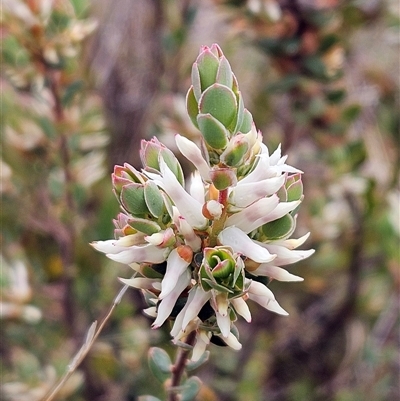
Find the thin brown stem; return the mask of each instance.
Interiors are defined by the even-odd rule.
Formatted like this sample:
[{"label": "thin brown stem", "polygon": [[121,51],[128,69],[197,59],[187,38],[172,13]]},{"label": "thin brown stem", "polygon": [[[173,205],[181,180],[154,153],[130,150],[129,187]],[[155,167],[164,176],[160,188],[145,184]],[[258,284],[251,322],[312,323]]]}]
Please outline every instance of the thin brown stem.
[{"label": "thin brown stem", "polygon": [[60,91],[60,71],[49,68],[45,63],[44,65],[45,73],[49,83],[49,86],[53,101],[53,113],[54,119],[59,135],[59,149],[64,177],[65,189],[65,204],[67,212],[66,218],[60,222],[65,228],[67,235],[60,241],[58,241],[61,259],[64,267],[64,275],[63,279],[64,287],[64,294],[63,305],[65,320],[72,336],[77,341],[79,337],[78,329],[76,323],[76,316],[77,316],[73,291],[75,250],[74,248],[76,233],[75,234],[74,218],[76,211],[73,193],[73,175],[71,169],[71,157],[68,145],[68,138],[65,132],[65,116]]},{"label": "thin brown stem", "polygon": [[[175,363],[172,368],[172,377],[170,391],[168,401],[178,401],[179,399],[178,393],[175,390],[180,384],[186,365],[189,353],[190,353],[190,349],[179,348]],[[196,329],[188,335],[186,340],[186,344],[193,347],[196,337]]]}]

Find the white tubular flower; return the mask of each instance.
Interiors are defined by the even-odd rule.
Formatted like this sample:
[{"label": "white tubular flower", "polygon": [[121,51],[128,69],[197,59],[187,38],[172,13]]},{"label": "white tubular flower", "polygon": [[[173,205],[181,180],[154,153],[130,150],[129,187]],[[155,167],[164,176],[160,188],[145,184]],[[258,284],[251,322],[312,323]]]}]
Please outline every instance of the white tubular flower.
[{"label": "white tubular flower", "polygon": [[279,204],[279,199],[277,195],[273,195],[270,197],[260,199],[256,202],[244,209],[240,212],[234,214],[227,219],[226,226],[234,226],[247,233],[253,230],[248,227],[254,225],[256,221],[258,221],[273,211]]},{"label": "white tubular flower", "polygon": [[247,207],[256,201],[262,198],[273,195],[275,193],[281,188],[285,181],[285,175],[280,175],[282,176],[268,178],[260,181],[243,183],[243,180],[238,182],[237,186],[233,188],[229,196],[229,200],[231,204],[237,207],[243,208]]},{"label": "white tubular flower", "polygon": [[230,332],[231,322],[229,315],[224,315],[220,314],[217,310],[216,315],[217,323],[223,337],[226,338],[228,337]]},{"label": "white tubular flower", "polygon": [[153,289],[155,288],[154,284],[160,282],[160,279],[154,279],[138,277],[133,278],[129,279],[119,278],[119,279],[122,283],[135,288],[140,289]]},{"label": "white tubular flower", "polygon": [[210,342],[211,333],[203,330],[199,330],[199,332],[196,338],[196,342],[193,349],[192,354],[191,361],[195,362],[199,360],[206,350],[206,348]]},{"label": "white tubular flower", "polygon": [[188,331],[187,328],[189,324],[192,320],[196,320],[198,314],[205,303],[209,300],[211,296],[211,292],[206,292],[199,286],[193,287],[189,294],[187,301],[185,305],[176,318],[170,334],[175,339],[179,339],[183,335],[187,334]]},{"label": "white tubular flower", "polygon": [[224,337],[223,339],[226,344],[231,348],[237,351],[241,350],[242,346],[242,345],[234,334],[230,332],[227,337]]},{"label": "white tubular flower", "polygon": [[184,156],[194,165],[204,181],[210,181],[210,167],[206,161],[203,157],[199,148],[193,142],[186,138],[178,134],[174,137],[179,150],[182,154]]},{"label": "white tubular flower", "polygon": [[205,190],[202,178],[199,173],[196,171],[191,175],[191,177],[189,185],[189,194],[196,200],[200,203],[204,203],[205,195]]},{"label": "white tubular flower", "polygon": [[[170,315],[173,309],[178,298],[184,289],[189,285],[191,280],[191,275],[186,269],[179,277],[176,281],[174,288],[162,299],[157,309],[157,319],[153,322],[152,327],[157,328],[161,326]],[[159,297],[161,300],[161,295]]]},{"label": "white tubular flower", "polygon": [[158,247],[151,244],[127,247],[122,247],[115,245],[116,241],[109,240],[111,241],[99,241],[91,245],[97,250],[106,254],[108,258],[117,262],[126,264],[147,262],[150,263],[160,263],[166,260],[169,250],[169,249],[158,248]]},{"label": "white tubular flower", "polygon": [[267,309],[278,314],[285,315],[289,315],[278,303],[275,299],[273,294],[266,286],[261,283],[254,281],[252,281],[249,288],[248,293],[249,298],[254,301],[266,309]]},{"label": "white tubular flower", "polygon": [[139,234],[128,235],[117,240],[95,241],[90,244],[98,251],[108,254],[116,254],[126,250],[126,248],[131,246],[143,244],[144,242],[144,234],[141,233]]},{"label": "white tubular flower", "polygon": [[270,252],[276,254],[276,259],[274,260],[274,264],[279,265],[286,265],[294,263],[307,258],[311,256],[315,251],[314,249],[306,250],[291,250],[286,248],[282,246],[272,244],[266,244],[256,241],[257,244],[266,249]]},{"label": "white tubular flower", "polygon": [[236,227],[228,227],[221,232],[218,237],[221,244],[227,246],[231,247],[235,252],[242,254],[259,263],[264,263],[269,262],[275,259],[276,255],[270,254],[267,249],[257,244],[246,235],[243,231]]},{"label": "white tubular flower", "polygon": [[198,252],[201,248],[201,240],[199,236],[197,236],[194,230],[190,225],[182,216],[178,216],[177,220],[175,220],[175,223],[179,229],[180,235],[181,233],[184,238],[185,244],[189,246],[194,252]]},{"label": "white tubular flower", "polygon": [[286,270],[272,264],[264,263],[266,264],[260,264],[259,267],[251,272],[254,276],[266,276],[279,281],[294,282],[299,282],[305,280],[301,277],[297,276],[290,273]]},{"label": "white tubular flower", "polygon": [[161,178],[160,176],[158,183],[172,200],[178,209],[180,213],[189,223],[192,227],[200,229],[206,227],[207,221],[202,212],[202,204],[192,197],[182,186],[161,157],[160,159]]},{"label": "white tubular flower", "polygon": [[191,262],[193,253],[190,247],[183,245],[179,247],[172,250],[168,257],[167,262],[166,272],[162,281],[162,290],[159,296],[159,299],[163,299],[173,290],[176,285],[178,278],[184,273]]},{"label": "white tubular flower", "polygon": [[231,302],[236,312],[241,316],[249,323],[251,322],[251,314],[248,306],[246,302],[242,297],[239,298],[235,298],[231,300]]}]

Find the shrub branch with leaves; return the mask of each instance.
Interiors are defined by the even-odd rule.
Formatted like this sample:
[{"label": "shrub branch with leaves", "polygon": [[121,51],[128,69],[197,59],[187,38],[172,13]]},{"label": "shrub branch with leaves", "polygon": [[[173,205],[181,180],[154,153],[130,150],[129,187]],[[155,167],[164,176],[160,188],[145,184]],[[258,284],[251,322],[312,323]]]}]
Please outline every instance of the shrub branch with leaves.
[{"label": "shrub branch with leaves", "polygon": [[182,399],[193,399],[199,388],[199,380],[192,377],[181,383],[187,358],[195,363],[207,361],[206,347],[211,342],[240,350],[239,334],[235,324],[239,315],[250,323],[251,315],[246,301],[254,301],[266,309],[282,315],[287,315],[266,285],[272,279],[283,281],[302,281],[282,267],[313,255],[314,250],[295,250],[308,239],[308,234],[298,239],[289,238],[295,229],[297,210],[303,198],[301,171],[286,164],[286,156],[282,157],[280,147],[270,154],[254,124],[251,113],[245,108],[236,78],[220,47],[215,44],[210,47],[204,46],[192,68],[192,84],[187,95],[187,112],[202,135],[200,146],[177,134],[175,138],[178,149],[196,168],[186,189],[182,168],[173,153],[155,138],[149,141],[142,141],[140,153],[143,168],[140,172],[127,163],[115,167],[112,177],[114,192],[120,204],[121,212],[115,221],[115,239],[93,242],[94,248],[105,253],[111,260],[130,265],[135,272],[133,279],[119,279],[125,284],[141,290],[148,304],[147,314],[154,317],[153,328],[158,328],[168,321],[172,322],[171,334],[173,341],[180,349],[177,361],[173,366],[166,352],[154,347],[150,352],[150,365],[157,378],[166,383],[170,401],[178,400],[177,392],[182,392]]}]

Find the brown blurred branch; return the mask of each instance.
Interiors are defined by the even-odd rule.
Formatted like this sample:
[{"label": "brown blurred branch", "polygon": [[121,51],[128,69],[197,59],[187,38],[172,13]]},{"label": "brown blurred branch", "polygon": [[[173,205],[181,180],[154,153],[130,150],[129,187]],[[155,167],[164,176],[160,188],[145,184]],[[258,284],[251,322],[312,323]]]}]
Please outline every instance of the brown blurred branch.
[{"label": "brown blurred branch", "polygon": [[161,33],[163,16],[161,0],[120,0],[117,8],[113,1],[103,0],[97,6],[96,11],[101,22],[92,47],[91,66],[97,76],[109,121],[110,126],[113,131],[109,160],[111,166],[128,161],[134,165],[139,165],[138,160],[135,160],[140,140],[146,136],[147,126],[147,116],[158,90],[163,69],[161,46]]}]

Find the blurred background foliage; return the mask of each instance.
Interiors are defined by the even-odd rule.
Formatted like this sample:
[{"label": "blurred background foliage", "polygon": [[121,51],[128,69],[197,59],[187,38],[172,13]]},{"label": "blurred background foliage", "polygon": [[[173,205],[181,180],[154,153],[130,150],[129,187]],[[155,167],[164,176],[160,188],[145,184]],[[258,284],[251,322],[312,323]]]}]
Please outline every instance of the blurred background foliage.
[{"label": "blurred background foliage", "polygon": [[[398,1],[280,0],[150,0],[3,0],[2,30],[1,185],[1,374],[1,400],[42,400],[81,345],[92,321],[104,317],[120,287],[117,276],[129,277],[129,268],[108,260],[91,249],[88,242],[112,237],[112,220],[118,212],[109,177],[113,164],[127,162],[139,167],[138,147],[141,139],[156,136],[175,151],[174,132],[195,139],[197,133],[186,115],[184,97],[190,83],[190,69],[201,45],[220,44],[238,78],[245,102],[271,151],[281,142],[291,164],[304,170],[305,198],[299,217],[297,235],[312,231],[308,246],[317,249],[313,257],[292,269],[306,280],[302,283],[270,283],[281,305],[291,313],[286,319],[253,307],[253,323],[239,323],[243,348],[239,354],[227,348],[211,347],[211,361],[196,373],[206,384],[197,397],[197,401],[369,400],[386,401],[400,399],[399,307],[400,273],[399,265],[400,207],[399,168],[399,37],[400,13]],[[162,395],[162,389],[149,374],[146,356],[148,348],[157,344],[173,354],[167,327],[154,332],[142,312],[141,296],[130,288],[84,362],[58,394],[58,399],[73,401],[137,400],[140,394]],[[181,160],[188,174],[191,168]]]}]

